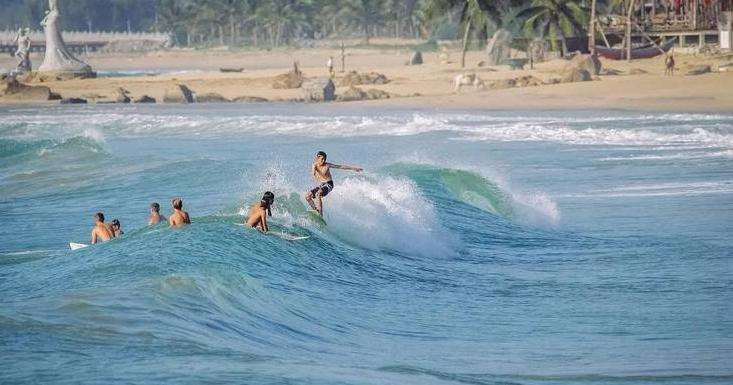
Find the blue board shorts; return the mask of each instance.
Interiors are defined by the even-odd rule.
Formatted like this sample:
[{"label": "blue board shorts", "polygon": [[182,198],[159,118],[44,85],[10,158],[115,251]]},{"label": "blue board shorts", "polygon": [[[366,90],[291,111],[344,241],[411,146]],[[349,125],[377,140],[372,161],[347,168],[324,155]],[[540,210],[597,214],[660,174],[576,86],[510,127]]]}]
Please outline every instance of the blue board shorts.
[{"label": "blue board shorts", "polygon": [[320,190],[321,196],[322,197],[324,197],[328,195],[329,192],[333,190],[334,185],[333,181],[328,181],[323,183],[319,186],[311,190],[310,191],[313,196],[317,196],[316,195]]}]

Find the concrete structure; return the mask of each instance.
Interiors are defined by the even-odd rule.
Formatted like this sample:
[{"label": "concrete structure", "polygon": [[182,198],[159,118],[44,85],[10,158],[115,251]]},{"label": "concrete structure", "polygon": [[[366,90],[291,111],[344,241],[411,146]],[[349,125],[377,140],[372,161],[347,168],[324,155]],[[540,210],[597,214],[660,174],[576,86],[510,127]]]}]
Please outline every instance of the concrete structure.
[{"label": "concrete structure", "polygon": [[41,24],[45,28],[46,48],[44,60],[39,68],[39,72],[48,72],[72,74],[78,74],[83,77],[93,73],[91,66],[77,59],[66,47],[61,34],[60,21],[61,16],[58,5],[58,0],[49,0],[49,10]]}]

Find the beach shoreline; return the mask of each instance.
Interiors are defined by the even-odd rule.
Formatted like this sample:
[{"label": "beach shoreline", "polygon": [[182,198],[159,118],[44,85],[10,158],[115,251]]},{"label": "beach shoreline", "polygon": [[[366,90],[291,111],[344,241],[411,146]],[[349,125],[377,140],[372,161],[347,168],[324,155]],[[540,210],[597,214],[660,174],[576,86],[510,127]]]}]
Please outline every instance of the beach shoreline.
[{"label": "beach shoreline", "polygon": [[[161,104],[166,93],[178,85],[185,85],[197,95],[216,95],[228,100],[240,99],[249,102],[303,102],[303,89],[273,89],[272,84],[275,77],[288,72],[296,60],[306,79],[325,79],[329,76],[324,62],[332,55],[336,64],[334,81],[337,97],[351,88],[343,83],[343,77],[350,71],[384,74],[389,81],[385,84],[367,84],[354,86],[363,91],[373,90],[391,95],[388,99],[336,102],[343,105],[462,110],[563,110],[592,109],[687,113],[733,113],[733,72],[717,72],[717,68],[733,60],[730,56],[707,57],[699,55],[676,55],[678,70],[673,77],[663,75],[663,57],[626,62],[601,59],[604,71],[592,81],[494,89],[490,84],[525,77],[551,84],[567,64],[566,60],[558,59],[536,64],[533,69],[512,70],[507,66],[477,66],[485,57],[484,52],[472,51],[467,54],[467,68],[459,68],[460,52],[430,52],[422,54],[426,64],[414,66],[404,65],[411,52],[404,50],[355,49],[347,51],[346,72],[341,72],[339,51],[332,49],[303,49],[294,51],[249,51],[241,52],[176,50],[127,55],[115,54],[96,54],[83,58],[105,76],[94,79],[36,82],[28,84],[46,86],[64,98],[81,98],[92,104],[113,103],[121,87],[133,100],[147,94]],[[482,90],[467,86],[455,94],[454,85],[455,75],[475,73],[490,88]],[[24,100],[0,96],[0,106],[55,105],[59,101]],[[713,72],[693,76],[686,75],[688,68],[709,64]],[[11,58],[1,58],[0,68],[10,68]],[[243,72],[220,72],[219,68],[241,68]]]}]

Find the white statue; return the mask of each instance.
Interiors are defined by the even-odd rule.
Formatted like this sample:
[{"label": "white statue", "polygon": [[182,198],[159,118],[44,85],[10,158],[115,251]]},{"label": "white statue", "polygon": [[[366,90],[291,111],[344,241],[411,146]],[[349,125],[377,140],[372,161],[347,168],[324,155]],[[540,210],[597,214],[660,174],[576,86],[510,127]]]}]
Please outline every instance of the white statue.
[{"label": "white statue", "polygon": [[31,40],[29,36],[29,28],[22,28],[18,30],[18,34],[16,38],[17,45],[17,49],[14,55],[19,61],[17,65],[16,69],[18,73],[31,72],[31,62],[29,57],[30,53],[31,44]]},{"label": "white statue", "polygon": [[93,73],[90,66],[74,57],[67,49],[63,40],[60,27],[60,17],[58,4],[58,0],[49,0],[49,10],[41,23],[45,30],[46,48],[44,60],[38,70],[42,72],[62,72],[85,73]]}]

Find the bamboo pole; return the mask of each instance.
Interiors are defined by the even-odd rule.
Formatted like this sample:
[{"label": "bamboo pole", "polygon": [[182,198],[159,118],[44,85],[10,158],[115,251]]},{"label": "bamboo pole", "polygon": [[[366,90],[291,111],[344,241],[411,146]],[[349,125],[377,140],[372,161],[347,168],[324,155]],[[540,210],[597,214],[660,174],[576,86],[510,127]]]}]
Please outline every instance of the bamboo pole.
[{"label": "bamboo pole", "polygon": [[589,30],[589,51],[593,56],[595,53],[595,36],[596,14],[596,0],[592,0],[591,13],[590,23]]},{"label": "bamboo pole", "polygon": [[599,20],[596,19],[596,21],[597,25],[605,44],[607,48],[611,48],[611,46],[608,40],[601,24]]},{"label": "bamboo pole", "polygon": [[632,50],[631,41],[631,28],[632,26],[631,21],[633,10],[635,0],[630,0],[629,6],[627,12],[627,28],[626,35],[627,45],[626,49],[627,55],[627,61],[631,62],[631,48]]},{"label": "bamboo pole", "polygon": [[637,23],[634,23],[634,25],[641,33],[643,37],[644,37],[652,43],[661,53],[666,55],[666,52],[650,37],[645,33]]}]

